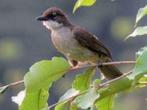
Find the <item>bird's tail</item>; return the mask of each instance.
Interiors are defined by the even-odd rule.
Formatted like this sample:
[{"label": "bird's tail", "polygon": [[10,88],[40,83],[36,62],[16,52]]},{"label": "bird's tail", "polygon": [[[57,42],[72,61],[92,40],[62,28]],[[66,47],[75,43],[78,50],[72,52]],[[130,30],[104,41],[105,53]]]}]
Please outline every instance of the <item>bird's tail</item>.
[{"label": "bird's tail", "polygon": [[[122,74],[119,70],[115,65],[107,65],[103,66],[99,66],[99,68],[104,76],[107,78],[105,79],[113,79],[118,77],[122,75]],[[104,62],[109,62],[113,60],[110,59],[108,59]]]}]

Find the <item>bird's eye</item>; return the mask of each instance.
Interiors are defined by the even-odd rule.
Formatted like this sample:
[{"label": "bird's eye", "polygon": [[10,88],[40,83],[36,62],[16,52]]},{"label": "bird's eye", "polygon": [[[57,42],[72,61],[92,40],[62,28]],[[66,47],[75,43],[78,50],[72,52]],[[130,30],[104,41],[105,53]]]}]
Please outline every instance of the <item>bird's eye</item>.
[{"label": "bird's eye", "polygon": [[56,20],[60,17],[62,16],[60,14],[56,12],[51,12],[53,13],[49,13],[47,16],[48,18],[52,20]]},{"label": "bird's eye", "polygon": [[51,14],[54,16],[57,16],[57,13],[55,12]]}]

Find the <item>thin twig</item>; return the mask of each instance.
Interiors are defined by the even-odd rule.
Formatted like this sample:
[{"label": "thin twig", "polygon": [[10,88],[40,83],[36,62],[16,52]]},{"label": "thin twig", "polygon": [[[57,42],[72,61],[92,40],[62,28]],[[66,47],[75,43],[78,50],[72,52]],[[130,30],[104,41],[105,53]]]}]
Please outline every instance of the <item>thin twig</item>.
[{"label": "thin twig", "polygon": [[135,64],[137,62],[135,61],[115,61],[111,62],[105,62],[101,64],[97,65],[100,66],[113,65],[128,64]]},{"label": "thin twig", "polygon": [[24,83],[24,80],[22,80],[12,83],[11,83],[6,86],[10,87],[18,85]]},{"label": "thin twig", "polygon": [[98,66],[103,66],[110,65],[114,65],[127,64],[135,64],[137,62],[135,61],[115,61],[111,62],[105,62],[98,64],[89,65],[83,66],[79,66],[71,68],[70,71],[80,69],[91,67]]},{"label": "thin twig", "polygon": [[108,81],[103,83],[99,85],[100,88],[108,85],[109,84],[110,84],[118,80],[123,78],[132,73],[132,70],[128,72],[123,74],[123,75],[120,76],[114,79],[110,80],[108,80]]},{"label": "thin twig", "polygon": [[87,92],[89,90],[86,90],[82,91],[82,92],[70,97],[71,98],[65,99],[67,100],[60,101],[49,106],[48,108],[49,110],[54,107],[58,104],[70,101],[83,94]]},{"label": "thin twig", "polygon": [[70,101],[77,97],[77,96],[81,95],[87,91],[87,90],[81,93],[79,93],[65,100],[61,101],[58,102],[53,104],[48,107],[49,110],[54,107],[58,104]]},{"label": "thin twig", "polygon": [[17,81],[6,85],[1,87],[0,88],[7,87],[7,88],[10,87],[18,85],[24,83],[24,81],[22,80],[18,81]]}]

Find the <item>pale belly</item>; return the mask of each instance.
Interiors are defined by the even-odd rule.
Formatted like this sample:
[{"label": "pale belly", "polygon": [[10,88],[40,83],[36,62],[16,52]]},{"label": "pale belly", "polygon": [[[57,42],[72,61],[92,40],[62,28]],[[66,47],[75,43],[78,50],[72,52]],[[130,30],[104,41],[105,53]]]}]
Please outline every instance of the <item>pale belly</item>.
[{"label": "pale belly", "polygon": [[78,44],[78,42],[73,38],[75,37],[69,35],[73,35],[68,30],[64,31],[65,32],[67,33],[63,33],[63,31],[64,30],[60,30],[60,32],[58,32],[52,33],[52,41],[57,50],[66,56],[66,57],[71,59],[74,60],[82,62],[90,62],[95,63],[97,62],[99,58],[97,57],[99,56],[89,50],[85,48]]},{"label": "pale belly", "polygon": [[66,54],[66,56],[70,58],[71,59],[82,62],[86,62],[84,61],[89,62],[94,62],[92,63],[97,62],[98,58],[96,54],[93,53],[87,49],[80,47],[76,47],[75,45],[75,48],[71,48],[71,52],[70,49]]}]

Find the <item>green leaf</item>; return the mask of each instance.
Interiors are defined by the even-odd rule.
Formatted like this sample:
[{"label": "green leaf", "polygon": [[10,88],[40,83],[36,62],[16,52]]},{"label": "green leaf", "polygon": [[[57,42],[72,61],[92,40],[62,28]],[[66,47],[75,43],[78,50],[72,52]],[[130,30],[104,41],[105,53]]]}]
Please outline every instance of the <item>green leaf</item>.
[{"label": "green leaf", "polygon": [[90,86],[91,81],[93,76],[95,72],[95,67],[90,67],[92,68],[88,68],[84,73],[77,75],[72,85],[73,88],[77,90],[82,91],[87,90]]},{"label": "green leaf", "polygon": [[25,98],[24,99],[20,107],[19,106],[19,110],[48,110],[48,103],[47,105],[48,97],[48,90],[46,89],[42,89],[40,90],[35,92],[31,92],[30,94],[30,92],[26,92]]},{"label": "green leaf", "polygon": [[97,87],[101,82],[101,79],[96,79],[93,81],[93,85],[96,89]]},{"label": "green leaf", "polygon": [[0,94],[4,93],[6,91],[8,87],[8,85],[5,86],[1,87],[0,88]]},{"label": "green leaf", "polygon": [[139,9],[136,17],[136,26],[137,24],[143,17],[147,15],[147,5],[144,7]]},{"label": "green leaf", "polygon": [[147,83],[147,74],[146,74],[139,79],[139,83]]},{"label": "green leaf", "polygon": [[78,110],[77,106],[73,101],[70,105],[70,110]]},{"label": "green leaf", "polygon": [[77,0],[77,1],[74,6],[73,13],[80,7],[83,6],[91,6],[97,1],[95,0]]},{"label": "green leaf", "polygon": [[96,91],[95,88],[90,88],[92,89],[88,89],[90,90],[86,93],[77,97],[75,100],[76,103],[79,108],[84,109],[88,109],[92,107],[93,107],[94,103],[100,96]]},{"label": "green leaf", "polygon": [[25,75],[24,80],[26,92],[25,94],[26,94],[22,103],[19,107],[19,110],[48,110],[48,105],[47,103],[49,94],[48,93],[48,89],[51,87],[52,83],[64,75],[70,68],[70,66],[66,60],[62,58],[54,57],[51,61],[45,60],[35,63],[30,69],[30,71]]},{"label": "green leaf", "polygon": [[73,88],[69,89],[63,96],[61,96],[58,102],[59,104],[56,105],[55,110],[69,110],[70,107],[72,109],[70,110],[75,110],[75,104],[73,105],[68,103],[72,102],[68,99],[75,97],[73,96],[77,96],[79,93],[79,91],[74,89],[75,88]]},{"label": "green leaf", "polygon": [[147,34],[147,26],[141,26],[143,27],[138,27],[133,31],[135,32],[133,32],[129,35],[125,38],[127,39],[131,37],[141,36]]},{"label": "green leaf", "polygon": [[97,91],[100,95],[100,98],[97,100],[100,100],[106,97],[114,95],[117,93],[130,89],[132,85],[132,80],[128,79],[130,78],[125,77],[123,78],[122,78],[113,82],[114,83],[108,84],[110,85],[104,88],[102,88]]},{"label": "green leaf", "polygon": [[67,101],[60,103],[56,105],[55,110],[77,110],[77,107],[75,103]]},{"label": "green leaf", "polygon": [[100,100],[95,103],[97,109],[100,110],[112,110],[113,108],[115,95],[111,95],[109,96],[104,98]]},{"label": "green leaf", "polygon": [[74,89],[75,88],[72,88],[68,90],[64,95],[60,97],[59,102],[64,101],[65,101],[70,98],[71,98],[79,94],[79,91]]},{"label": "green leaf", "polygon": [[136,51],[136,60],[139,56],[143,55],[144,51],[147,50],[147,47],[145,47],[141,48],[137,53]]},{"label": "green leaf", "polygon": [[60,99],[58,103],[60,103],[56,105],[55,110],[70,110],[68,109],[73,110],[77,110],[76,104],[68,104],[71,102],[68,102],[68,99],[72,98],[77,95],[78,95],[80,91],[86,90],[90,87],[90,83],[93,76],[95,72],[95,68],[94,67],[90,67],[92,68],[87,69],[84,73],[77,75],[75,80],[74,81],[72,87],[73,85],[73,88],[68,90]]},{"label": "green leaf", "polygon": [[54,57],[51,61],[47,60],[44,60],[36,63],[31,67],[29,72],[25,75],[24,80],[25,85],[27,89],[27,91],[34,91],[42,89],[40,88],[48,87],[51,83],[55,81],[64,75],[70,68],[70,66],[67,61],[63,58]]},{"label": "green leaf", "polygon": [[147,81],[147,74],[146,74],[140,78],[137,84],[138,87],[143,88],[141,87],[146,87]]},{"label": "green leaf", "polygon": [[[137,58],[134,70],[132,74],[130,75],[129,76],[130,79],[135,81],[135,82],[139,80],[146,72],[147,74],[147,47],[142,48],[139,52],[136,53],[139,55]],[[139,53],[141,54],[138,54]]]},{"label": "green leaf", "polygon": [[69,110],[69,104],[70,106],[69,102],[65,101],[65,102],[60,103],[56,105],[55,110]]}]

